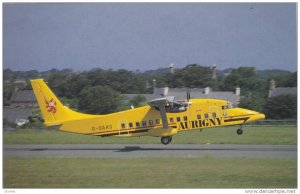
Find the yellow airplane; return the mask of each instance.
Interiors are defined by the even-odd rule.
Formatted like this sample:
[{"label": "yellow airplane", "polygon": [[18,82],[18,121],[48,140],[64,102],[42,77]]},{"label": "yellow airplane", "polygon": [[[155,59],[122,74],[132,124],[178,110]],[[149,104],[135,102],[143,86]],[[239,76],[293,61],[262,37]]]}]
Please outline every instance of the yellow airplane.
[{"label": "yellow airplane", "polygon": [[132,137],[143,136],[148,136],[161,137],[161,143],[165,145],[169,144],[172,140],[172,136],[180,132],[190,131],[190,130],[233,125],[240,125],[237,131],[238,136],[244,133],[242,129],[244,124],[250,122],[266,118],[265,115],[254,111],[240,108],[232,108],[232,104],[228,101],[212,99],[190,99],[190,94],[187,92],[187,100],[181,101],[177,101],[171,96],[150,101],[148,105],[132,109],[105,115],[97,115],[85,114],[74,111],[63,105],[42,79],[31,80],[31,84],[43,116],[45,126],[57,126],[59,130],[87,135],[106,136],[128,136]]}]

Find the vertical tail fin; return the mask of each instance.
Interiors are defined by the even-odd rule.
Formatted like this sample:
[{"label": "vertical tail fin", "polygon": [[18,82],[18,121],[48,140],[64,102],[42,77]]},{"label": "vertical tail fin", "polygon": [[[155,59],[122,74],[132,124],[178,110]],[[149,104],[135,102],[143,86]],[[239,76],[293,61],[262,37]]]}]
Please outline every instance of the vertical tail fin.
[{"label": "vertical tail fin", "polygon": [[87,118],[91,118],[93,115],[84,114],[76,112],[64,106],[46,84],[43,79],[34,79],[36,80],[31,80],[31,84],[35,95],[37,100],[45,122],[44,124],[48,126],[62,124],[63,121],[73,120],[78,119]]}]

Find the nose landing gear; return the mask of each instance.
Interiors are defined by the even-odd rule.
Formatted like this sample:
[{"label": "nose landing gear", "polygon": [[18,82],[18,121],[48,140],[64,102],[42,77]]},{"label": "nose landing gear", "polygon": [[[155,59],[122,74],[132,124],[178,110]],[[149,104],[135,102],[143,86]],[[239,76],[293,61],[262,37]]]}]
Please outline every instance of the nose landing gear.
[{"label": "nose landing gear", "polygon": [[243,125],[241,125],[241,126],[238,130],[237,128],[237,133],[238,135],[242,135],[243,133]]},{"label": "nose landing gear", "polygon": [[165,145],[169,144],[169,142],[170,144],[172,140],[172,136],[168,136],[166,137],[162,137],[161,139],[161,143]]},{"label": "nose landing gear", "polygon": [[240,129],[237,129],[237,133],[238,135],[242,135],[243,131],[242,128],[238,128]]}]

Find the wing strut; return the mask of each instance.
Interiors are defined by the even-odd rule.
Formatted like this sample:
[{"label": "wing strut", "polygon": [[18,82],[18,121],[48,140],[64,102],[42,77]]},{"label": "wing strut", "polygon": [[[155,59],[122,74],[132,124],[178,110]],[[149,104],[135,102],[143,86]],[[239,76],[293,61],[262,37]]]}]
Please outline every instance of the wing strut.
[{"label": "wing strut", "polygon": [[165,105],[160,103],[159,105],[158,103],[159,112],[160,110],[160,115],[162,119],[163,128],[169,128],[168,124],[168,120],[167,119]]}]

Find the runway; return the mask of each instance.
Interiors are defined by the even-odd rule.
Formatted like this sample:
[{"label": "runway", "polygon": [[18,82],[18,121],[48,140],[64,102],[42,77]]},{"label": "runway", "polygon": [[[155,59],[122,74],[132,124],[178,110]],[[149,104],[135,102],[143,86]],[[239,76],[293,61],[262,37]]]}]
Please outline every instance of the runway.
[{"label": "runway", "polygon": [[297,145],[260,145],[226,144],[172,144],[168,145],[152,144],[133,144],[129,145],[117,144],[23,144],[18,144],[16,145],[4,145],[3,152],[4,158],[19,157],[85,157],[108,158],[135,158],[158,157],[202,157],[206,156],[221,157],[245,157],[264,158],[287,159],[297,160]]}]

